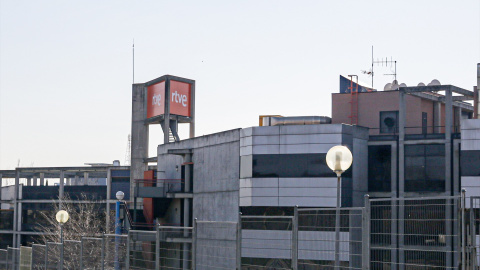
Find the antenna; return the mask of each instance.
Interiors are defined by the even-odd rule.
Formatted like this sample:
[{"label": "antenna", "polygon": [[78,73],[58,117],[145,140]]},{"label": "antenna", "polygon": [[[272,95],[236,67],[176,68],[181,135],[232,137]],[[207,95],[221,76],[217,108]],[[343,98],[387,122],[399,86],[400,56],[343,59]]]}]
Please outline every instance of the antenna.
[{"label": "antenna", "polygon": [[131,136],[129,133],[128,138],[127,146],[125,156],[125,160],[124,164],[127,166],[128,165],[130,165],[131,155]]},{"label": "antenna", "polygon": [[374,65],[381,65],[386,67],[394,65],[394,73],[390,74],[383,74],[385,75],[389,75],[394,76],[394,80],[397,80],[397,71],[396,67],[397,61],[392,59],[392,57],[391,56],[390,60],[387,58],[383,58],[375,60],[374,61],[373,52],[373,45],[372,47],[372,56],[371,71],[369,72],[362,72],[365,74],[371,75],[372,77],[372,89],[374,89],[374,83],[373,85],[374,79],[373,81],[374,71]]},{"label": "antenna", "polygon": [[134,40],[133,38],[132,49],[133,60],[132,69],[133,69],[132,72],[133,72],[132,79],[132,83],[134,83],[134,74],[135,68],[134,63],[135,59],[134,54]]}]

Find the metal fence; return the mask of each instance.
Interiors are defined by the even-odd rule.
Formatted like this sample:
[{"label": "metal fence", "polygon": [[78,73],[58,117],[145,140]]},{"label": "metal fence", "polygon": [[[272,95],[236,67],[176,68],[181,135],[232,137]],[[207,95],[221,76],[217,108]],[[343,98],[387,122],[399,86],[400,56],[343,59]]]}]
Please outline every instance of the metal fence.
[{"label": "metal fence", "polygon": [[44,246],[35,244],[30,248],[0,250],[0,269],[61,269],[60,250],[64,248],[63,269],[235,269],[250,270],[271,269],[288,270],[347,269],[392,269],[405,270],[428,269],[479,269],[480,253],[480,197],[472,197],[466,206],[464,196],[390,199],[365,199],[365,207],[351,208],[294,208],[292,216],[239,216],[239,222],[194,221],[192,227],[159,226],[153,231],[130,230],[127,235],[105,235],[95,238],[84,237],[79,241],[65,241],[63,245],[59,243],[48,243]]}]

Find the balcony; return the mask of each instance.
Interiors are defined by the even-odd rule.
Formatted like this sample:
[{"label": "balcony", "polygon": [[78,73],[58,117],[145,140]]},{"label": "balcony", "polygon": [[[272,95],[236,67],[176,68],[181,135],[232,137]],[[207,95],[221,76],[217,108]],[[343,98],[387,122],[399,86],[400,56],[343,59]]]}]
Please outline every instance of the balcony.
[{"label": "balcony", "polygon": [[[191,191],[187,192],[185,190],[185,179],[135,179],[135,189],[134,191],[135,197],[148,198],[192,198],[193,194]],[[190,187],[189,190],[193,190]]]},{"label": "balcony", "polygon": [[[405,139],[408,140],[437,139],[445,139],[445,126],[406,126],[405,129]],[[397,140],[399,133],[399,127],[392,127],[390,128],[369,128],[370,140],[375,141]],[[452,138],[460,138],[460,126],[452,126]]]}]

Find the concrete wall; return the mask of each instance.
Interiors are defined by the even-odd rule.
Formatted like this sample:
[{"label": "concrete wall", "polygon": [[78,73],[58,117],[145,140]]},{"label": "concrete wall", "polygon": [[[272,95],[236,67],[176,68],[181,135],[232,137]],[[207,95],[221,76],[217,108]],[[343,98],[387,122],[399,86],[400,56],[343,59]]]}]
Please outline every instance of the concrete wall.
[{"label": "concrete wall", "polygon": [[238,181],[239,177],[240,151],[240,130],[237,129],[186,140],[175,143],[166,144],[158,146],[158,178],[180,178],[180,171],[175,170],[176,165],[180,167],[183,161],[182,157],[177,155],[167,154],[168,149],[192,149],[193,153],[192,158],[193,164],[193,218],[197,218],[200,221],[238,221],[239,199],[239,186]]},{"label": "concrete wall", "polygon": [[134,84],[132,87],[132,119],[131,142],[131,164],[130,177],[131,181],[130,194],[133,194],[133,189],[135,184],[134,179],[142,179],[144,171],[148,170],[148,165],[143,160],[148,157],[149,127],[144,122],[146,114],[145,97],[146,93],[144,84]]}]

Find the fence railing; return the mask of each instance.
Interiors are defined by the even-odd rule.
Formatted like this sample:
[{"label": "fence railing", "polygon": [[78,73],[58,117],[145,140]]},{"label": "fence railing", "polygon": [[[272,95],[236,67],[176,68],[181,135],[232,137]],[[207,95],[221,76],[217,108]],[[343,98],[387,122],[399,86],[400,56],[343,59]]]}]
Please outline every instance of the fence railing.
[{"label": "fence railing", "polygon": [[[200,221],[194,218],[192,227],[158,226],[154,231],[130,230],[127,235],[105,234],[101,237],[84,237],[79,241],[65,241],[61,243],[34,244],[30,247],[0,249],[0,270],[21,269],[202,269],[293,269],[469,269],[478,269],[480,254],[480,197],[472,197],[466,206],[464,195],[443,197],[384,199],[365,199],[365,207],[340,208],[340,219],[336,218],[336,208],[294,208],[293,216],[255,216],[239,215],[238,222]],[[65,257],[60,258],[61,248]]]}]

